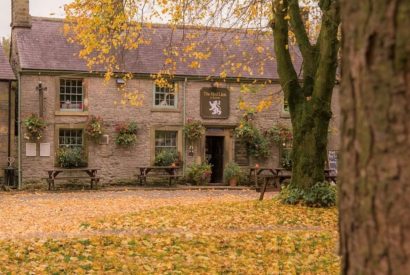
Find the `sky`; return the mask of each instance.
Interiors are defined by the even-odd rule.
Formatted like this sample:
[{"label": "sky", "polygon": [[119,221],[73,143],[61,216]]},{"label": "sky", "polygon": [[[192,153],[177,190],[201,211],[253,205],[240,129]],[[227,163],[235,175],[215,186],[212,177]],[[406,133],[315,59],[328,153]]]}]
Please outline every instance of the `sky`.
[{"label": "sky", "polygon": [[[30,0],[30,14],[33,16],[58,17],[62,18],[64,15],[63,5],[68,3],[73,0]],[[11,0],[0,0],[0,37],[6,36],[10,36],[11,28],[10,30],[11,14]]]}]

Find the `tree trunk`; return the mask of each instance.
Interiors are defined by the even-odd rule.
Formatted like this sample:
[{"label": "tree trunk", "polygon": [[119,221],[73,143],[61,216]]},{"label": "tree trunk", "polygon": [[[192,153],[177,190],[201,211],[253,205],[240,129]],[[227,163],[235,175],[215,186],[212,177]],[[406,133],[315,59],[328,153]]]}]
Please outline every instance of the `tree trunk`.
[{"label": "tree trunk", "polygon": [[[311,45],[301,18],[298,0],[274,0],[273,5],[274,18],[272,25],[274,40],[274,45],[278,66],[278,72],[281,86],[288,101],[294,137],[292,159],[293,163],[291,185],[298,188],[307,189],[311,187],[316,183],[324,181],[324,167],[327,155],[328,129],[331,113],[331,102],[335,79],[337,64],[337,55],[339,47],[337,36],[340,19],[338,0],[320,1],[319,5],[323,13],[320,33],[316,45]],[[302,70],[303,74],[303,86],[293,66],[289,51],[288,22],[285,18],[287,14],[297,41],[303,60]]]},{"label": "tree trunk", "polygon": [[319,106],[320,110],[313,111],[313,108],[309,105],[317,105],[313,102],[306,102],[305,111],[300,115],[295,114],[292,118],[293,130],[294,136],[292,154],[292,176],[291,185],[299,188],[306,189],[312,187],[315,183],[324,181],[324,168],[327,154],[328,132],[328,127],[331,116],[330,107]]},{"label": "tree trunk", "polygon": [[341,179],[339,191],[340,199],[340,234],[343,274],[410,274],[410,116],[410,0],[370,0],[366,1],[342,0],[343,56],[341,105],[342,109],[342,144]]}]

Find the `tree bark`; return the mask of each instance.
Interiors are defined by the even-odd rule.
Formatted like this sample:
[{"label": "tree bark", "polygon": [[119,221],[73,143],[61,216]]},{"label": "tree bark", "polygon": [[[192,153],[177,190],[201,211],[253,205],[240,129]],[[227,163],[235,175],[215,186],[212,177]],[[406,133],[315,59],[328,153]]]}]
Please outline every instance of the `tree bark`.
[{"label": "tree bark", "polygon": [[341,105],[342,111],[342,141],[341,180],[339,189],[340,201],[340,224],[342,263],[342,274],[410,274],[410,116],[410,0],[370,0],[366,1],[342,0],[343,52]]},{"label": "tree bark", "polygon": [[[288,101],[292,124],[293,132],[292,175],[291,186],[304,189],[312,187],[315,183],[324,181],[324,169],[327,153],[328,131],[329,122],[332,115],[331,110],[331,102],[335,79],[337,64],[337,55],[339,44],[337,37],[339,22],[339,5],[338,0],[329,0],[319,1],[323,13],[321,31],[316,45],[311,45],[304,27],[300,12],[298,0],[275,0],[273,4],[274,21],[272,25],[274,37],[274,46],[276,55],[281,86]],[[288,23],[295,35],[303,60],[302,70],[303,74],[303,82],[301,82],[293,66],[290,55],[288,42]],[[285,18],[289,14],[289,23]]]}]

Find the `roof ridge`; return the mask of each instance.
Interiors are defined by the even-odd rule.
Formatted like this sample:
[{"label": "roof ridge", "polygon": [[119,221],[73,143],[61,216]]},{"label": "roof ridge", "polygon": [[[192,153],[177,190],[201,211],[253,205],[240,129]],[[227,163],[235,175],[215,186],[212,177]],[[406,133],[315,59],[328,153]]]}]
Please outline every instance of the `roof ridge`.
[{"label": "roof ridge", "polygon": [[[157,29],[163,29],[176,27],[174,28],[179,29],[183,29],[200,30],[215,31],[228,32],[230,31],[234,33],[245,33],[253,30],[251,29],[232,28],[226,27],[208,26],[202,25],[189,25],[191,24],[183,25],[174,25],[167,23],[143,23],[144,26],[151,26]],[[65,19],[60,17],[58,18],[54,17],[32,16],[32,20],[39,21],[59,22],[64,23]]]}]

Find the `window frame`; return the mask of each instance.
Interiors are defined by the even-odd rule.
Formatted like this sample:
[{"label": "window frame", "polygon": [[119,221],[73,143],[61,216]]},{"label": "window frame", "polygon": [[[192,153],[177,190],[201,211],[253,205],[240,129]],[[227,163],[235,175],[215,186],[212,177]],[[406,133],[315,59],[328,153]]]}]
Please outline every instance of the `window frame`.
[{"label": "window frame", "polygon": [[[154,142],[154,146],[155,156],[159,153],[160,150],[157,149],[165,150],[170,149],[176,149],[174,150],[178,152],[178,131],[176,130],[164,130],[158,129],[160,130],[155,130]],[[175,139],[172,143],[176,145],[174,147],[173,145],[169,146],[165,145],[157,146],[157,133],[171,133],[175,134],[175,137],[171,137]],[[168,137],[165,136],[165,142]]]},{"label": "window frame", "polygon": [[[62,127],[58,129],[58,148],[60,148],[63,146],[68,147],[72,147],[81,146],[84,150],[85,144],[85,138],[84,129],[82,128],[66,128]],[[81,131],[81,145],[77,144],[61,144],[61,131]]]},{"label": "window frame", "polygon": [[57,154],[57,152],[60,147],[60,139],[59,132],[60,134],[60,129],[69,130],[82,130],[82,137],[84,156],[86,162],[89,163],[88,158],[88,152],[89,154],[88,147],[88,140],[86,137],[85,132],[86,124],[84,123],[63,123],[59,124],[55,124],[54,131],[54,150],[55,152],[54,157],[55,155],[54,163],[56,167],[58,167]]},{"label": "window frame", "polygon": [[181,157],[182,159],[180,160],[184,161],[183,150],[183,135],[182,126],[178,125],[170,125],[166,126],[162,125],[152,125],[149,130],[150,150],[150,162],[153,166],[155,160],[156,152],[156,142],[156,134],[155,136],[156,131],[172,131],[177,132],[176,141],[176,149],[178,153]]},{"label": "window frame", "polygon": [[[56,87],[55,102],[55,115],[57,116],[62,115],[67,116],[84,116],[88,115],[88,98],[87,79],[85,78],[62,77],[56,77],[55,83]],[[82,109],[65,109],[61,108],[60,96],[61,94],[61,85],[60,85],[62,80],[74,80],[81,81],[82,83]]]},{"label": "window frame", "polygon": [[[153,84],[153,100],[152,105],[153,103],[153,108],[158,109],[178,109],[178,97],[177,88],[177,84],[176,82],[172,82],[173,88],[173,93],[172,93],[174,97],[174,105],[156,105],[156,99],[157,91],[157,87],[161,89],[165,89],[165,87],[163,88],[159,87],[154,81]],[[172,94],[170,93],[169,93],[167,94]],[[166,95],[165,96],[166,98]]]}]

